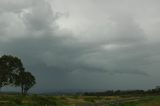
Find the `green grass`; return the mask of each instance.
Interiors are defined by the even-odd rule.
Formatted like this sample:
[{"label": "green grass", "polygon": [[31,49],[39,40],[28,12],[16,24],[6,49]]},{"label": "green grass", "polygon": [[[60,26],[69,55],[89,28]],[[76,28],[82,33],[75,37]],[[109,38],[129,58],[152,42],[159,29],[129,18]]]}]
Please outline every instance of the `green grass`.
[{"label": "green grass", "polygon": [[131,100],[126,101],[119,106],[160,106],[160,96],[151,96],[153,97],[146,96],[138,98],[133,96],[134,97],[126,97],[110,96],[77,96],[79,95],[73,96],[52,96],[34,95],[27,96],[15,95],[4,95],[0,94],[0,106],[46,106],[46,103],[49,106],[79,106],[79,104],[92,104],[99,103],[110,102],[110,104],[112,100],[113,104],[108,105],[111,106],[117,106],[116,101],[121,99],[124,100],[129,98],[133,98],[133,101]]},{"label": "green grass", "polygon": [[[121,106],[160,106],[160,96],[154,96],[152,97],[146,97],[142,98],[139,100],[131,102],[122,103]],[[112,106],[118,106],[116,105],[109,105]]]}]

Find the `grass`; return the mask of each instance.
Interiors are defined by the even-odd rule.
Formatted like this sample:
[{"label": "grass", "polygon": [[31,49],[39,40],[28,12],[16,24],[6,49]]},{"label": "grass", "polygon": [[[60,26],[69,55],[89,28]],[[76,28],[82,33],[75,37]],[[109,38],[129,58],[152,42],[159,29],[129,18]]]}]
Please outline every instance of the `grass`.
[{"label": "grass", "polygon": [[[140,98],[139,100],[130,102],[122,103],[121,106],[160,106],[160,96],[154,96],[152,97],[148,97]],[[110,105],[113,106],[117,106],[115,105]]]},{"label": "grass", "polygon": [[71,96],[52,96],[34,95],[27,96],[15,95],[10,95],[0,94],[0,106],[47,106],[79,106],[83,104],[90,104],[106,103],[106,105],[109,101],[110,105],[107,106],[117,106],[118,100],[122,100],[123,101],[122,103],[120,102],[121,105],[119,106],[160,106],[160,96],[154,96],[150,97],[148,96],[140,97],[137,99],[138,98],[133,96],[131,97],[127,97],[111,96],[77,96],[79,95]]}]

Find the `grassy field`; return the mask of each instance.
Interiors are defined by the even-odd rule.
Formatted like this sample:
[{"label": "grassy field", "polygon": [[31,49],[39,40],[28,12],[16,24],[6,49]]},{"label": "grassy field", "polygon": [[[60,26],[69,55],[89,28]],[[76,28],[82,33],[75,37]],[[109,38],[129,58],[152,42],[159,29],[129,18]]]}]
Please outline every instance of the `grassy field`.
[{"label": "grassy field", "polygon": [[[127,103],[123,103],[122,106],[160,106],[160,96],[155,96],[151,97],[145,97],[140,99],[140,100],[128,102]],[[112,105],[115,106],[117,105]]]},{"label": "grassy field", "polygon": [[142,96],[144,97],[132,96],[123,97],[117,96],[48,96],[32,95],[28,96],[14,95],[1,94],[0,97],[0,106],[160,106],[160,96]]}]

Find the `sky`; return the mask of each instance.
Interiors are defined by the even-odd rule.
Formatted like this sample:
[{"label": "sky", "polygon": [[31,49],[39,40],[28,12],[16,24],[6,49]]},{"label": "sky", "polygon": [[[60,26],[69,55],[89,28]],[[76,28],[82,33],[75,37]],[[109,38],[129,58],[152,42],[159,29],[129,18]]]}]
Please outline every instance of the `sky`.
[{"label": "sky", "polygon": [[[128,89],[150,89],[160,84],[160,27],[160,1],[158,0],[13,0],[0,0],[0,56],[5,54],[19,57],[22,61],[26,70],[31,72],[36,77],[37,83],[31,90],[33,92],[48,92],[73,90],[94,91],[100,90],[121,89],[125,90]],[[8,90],[19,89],[13,87],[4,87],[3,90]]]}]

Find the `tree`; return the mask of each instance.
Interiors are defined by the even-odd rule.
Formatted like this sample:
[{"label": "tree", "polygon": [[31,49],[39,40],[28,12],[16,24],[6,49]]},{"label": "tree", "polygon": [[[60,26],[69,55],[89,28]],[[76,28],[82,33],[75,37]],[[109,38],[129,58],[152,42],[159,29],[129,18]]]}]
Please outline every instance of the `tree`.
[{"label": "tree", "polygon": [[24,77],[25,81],[24,79],[24,93],[26,94],[30,88],[36,84],[35,77],[29,72],[24,72],[25,79]]},{"label": "tree", "polygon": [[21,88],[21,93],[23,94],[27,94],[28,91],[31,87],[35,85],[36,81],[34,76],[29,72],[22,71],[16,78],[15,86],[16,84],[16,86],[20,86]]},{"label": "tree", "polygon": [[30,72],[25,72],[25,70],[21,61],[18,57],[16,57],[9,55],[4,55],[0,57],[0,88],[2,88],[4,86],[8,85],[21,86],[22,92],[22,94],[27,93],[28,90],[36,83],[35,78]]},{"label": "tree", "polygon": [[24,72],[24,68],[22,63],[20,59],[16,57],[9,55],[2,55],[4,56],[0,57],[0,88],[2,88],[4,86],[8,85],[13,84],[14,81],[15,83],[15,79],[16,77],[14,76],[18,76],[23,70]]}]

